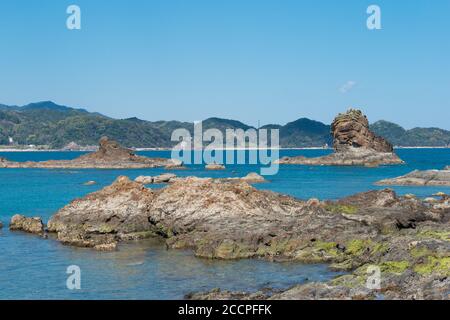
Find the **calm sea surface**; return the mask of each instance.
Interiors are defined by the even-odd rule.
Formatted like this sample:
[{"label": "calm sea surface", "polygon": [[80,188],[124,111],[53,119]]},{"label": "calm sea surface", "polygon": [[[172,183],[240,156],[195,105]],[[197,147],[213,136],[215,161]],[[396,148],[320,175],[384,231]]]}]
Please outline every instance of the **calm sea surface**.
[{"label": "calm sea surface", "polygon": [[[29,216],[41,216],[45,221],[60,208],[75,198],[83,196],[110,184],[118,175],[126,175],[132,178],[142,175],[156,175],[167,171],[159,169],[119,170],[94,170],[0,169],[0,219],[6,226],[0,230],[0,299],[177,299],[192,291],[203,291],[218,287],[223,289],[255,291],[265,287],[285,288],[297,283],[309,281],[325,281],[337,275],[322,265],[304,265],[296,263],[274,263],[256,260],[226,261],[213,261],[195,258],[189,251],[173,250],[167,251],[161,244],[150,241],[122,244],[116,252],[97,252],[92,250],[64,246],[52,239],[45,240],[28,234],[8,232],[7,225],[12,215],[19,213]],[[290,165],[281,166],[278,175],[268,176],[269,183],[256,185],[257,188],[267,189],[305,199],[316,197],[320,199],[335,199],[363,191],[382,188],[373,185],[377,180],[402,175],[416,169],[441,169],[446,165],[450,165],[450,149],[401,149],[396,151],[407,164],[398,166],[388,166],[376,168],[352,167],[305,166]],[[202,165],[196,165],[174,173],[181,176],[192,175],[208,177],[239,177],[251,172],[259,172],[259,165],[228,165],[225,171],[205,171]],[[30,152],[4,153],[0,155],[14,161],[61,159],[72,159],[82,154],[75,152]],[[70,265],[79,265],[82,275],[81,290],[71,291],[66,288],[66,268]],[[399,194],[414,193],[422,198],[439,191],[450,193],[450,187],[393,187]],[[326,150],[281,150],[280,156],[304,155],[311,157],[330,153]],[[170,152],[166,151],[139,152],[145,156],[170,157]],[[96,185],[84,187],[83,183],[90,180],[98,181]]]}]

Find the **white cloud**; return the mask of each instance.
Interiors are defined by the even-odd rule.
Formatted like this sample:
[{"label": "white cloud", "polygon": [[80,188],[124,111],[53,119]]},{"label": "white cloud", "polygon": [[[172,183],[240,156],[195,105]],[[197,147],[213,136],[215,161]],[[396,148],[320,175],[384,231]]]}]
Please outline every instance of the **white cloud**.
[{"label": "white cloud", "polygon": [[354,81],[348,80],[350,81],[348,81],[340,87],[339,91],[343,94],[345,94],[351,90],[356,84],[356,82]]}]

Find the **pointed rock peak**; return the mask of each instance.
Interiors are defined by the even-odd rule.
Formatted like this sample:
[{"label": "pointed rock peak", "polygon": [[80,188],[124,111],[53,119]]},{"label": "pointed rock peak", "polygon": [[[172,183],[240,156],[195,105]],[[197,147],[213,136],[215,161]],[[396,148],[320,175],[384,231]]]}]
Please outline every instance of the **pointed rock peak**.
[{"label": "pointed rock peak", "polygon": [[334,141],[334,147],[337,152],[344,151],[350,147],[359,148],[363,148],[380,152],[393,152],[393,147],[389,142],[382,138],[375,135],[369,128],[369,123],[367,118],[361,110],[351,108],[345,113],[339,114],[334,120],[331,126],[331,131]]}]

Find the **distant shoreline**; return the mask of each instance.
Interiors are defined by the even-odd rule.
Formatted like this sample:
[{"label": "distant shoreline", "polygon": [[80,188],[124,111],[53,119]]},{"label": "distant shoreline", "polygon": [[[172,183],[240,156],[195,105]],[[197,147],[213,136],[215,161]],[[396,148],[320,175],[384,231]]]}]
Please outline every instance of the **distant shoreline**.
[{"label": "distant shoreline", "polygon": [[[96,150],[74,150],[52,149],[31,149],[33,148],[24,149],[6,148],[4,149],[0,148],[0,152],[6,152],[4,153],[13,152],[92,152]],[[450,149],[450,147],[436,146],[421,146],[403,147],[394,147],[394,150],[405,149]],[[306,147],[302,148],[279,148],[279,150],[331,150],[334,148],[312,147]],[[172,151],[172,148],[136,148],[132,150],[137,152],[148,151]],[[270,150],[274,148],[223,148],[218,150]]]}]

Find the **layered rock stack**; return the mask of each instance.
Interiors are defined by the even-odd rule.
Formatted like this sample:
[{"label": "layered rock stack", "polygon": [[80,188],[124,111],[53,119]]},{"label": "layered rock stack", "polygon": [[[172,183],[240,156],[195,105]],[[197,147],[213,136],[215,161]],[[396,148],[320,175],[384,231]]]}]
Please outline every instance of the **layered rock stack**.
[{"label": "layered rock stack", "polygon": [[330,155],[316,158],[307,158],[302,156],[296,157],[285,157],[279,160],[279,164],[295,164],[318,165],[353,165],[376,166],[386,164],[400,164],[404,162],[393,152],[393,146],[388,141],[381,137],[376,136],[369,128],[369,123],[367,118],[360,110],[350,109],[346,113],[340,114],[335,118],[331,126],[331,132],[333,139],[334,153]]},{"label": "layered rock stack", "polygon": [[349,147],[356,148],[364,148],[373,150],[377,152],[388,153],[393,152],[393,146],[386,140],[375,135],[369,128],[369,123],[367,118],[360,110],[350,109],[345,113],[338,115],[334,120],[331,126],[331,132],[333,136],[333,145],[336,152],[347,152]]}]

